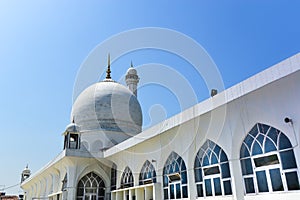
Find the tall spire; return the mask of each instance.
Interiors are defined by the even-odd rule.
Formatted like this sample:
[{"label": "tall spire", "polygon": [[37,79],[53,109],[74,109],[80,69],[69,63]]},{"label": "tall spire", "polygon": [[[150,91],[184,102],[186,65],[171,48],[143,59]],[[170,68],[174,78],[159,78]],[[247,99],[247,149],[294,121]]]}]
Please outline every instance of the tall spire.
[{"label": "tall spire", "polygon": [[110,65],[110,54],[108,54],[108,65],[106,73],[107,73],[106,78],[107,79],[111,79],[110,72],[111,74]]}]

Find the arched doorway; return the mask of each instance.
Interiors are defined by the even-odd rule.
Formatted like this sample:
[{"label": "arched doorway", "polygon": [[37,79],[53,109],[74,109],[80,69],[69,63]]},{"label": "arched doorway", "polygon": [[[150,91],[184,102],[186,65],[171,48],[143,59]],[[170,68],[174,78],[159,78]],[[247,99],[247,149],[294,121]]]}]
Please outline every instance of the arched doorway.
[{"label": "arched doorway", "polygon": [[80,179],[77,186],[77,200],[104,200],[105,198],[105,184],[102,178],[100,177],[96,174],[92,172],[90,172]]}]

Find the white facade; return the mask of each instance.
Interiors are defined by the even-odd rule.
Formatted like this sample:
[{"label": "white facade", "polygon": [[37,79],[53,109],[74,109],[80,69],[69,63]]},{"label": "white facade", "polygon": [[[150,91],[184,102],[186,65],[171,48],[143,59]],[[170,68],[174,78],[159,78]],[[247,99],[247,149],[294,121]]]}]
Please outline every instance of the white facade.
[{"label": "white facade", "polygon": [[[300,199],[299,179],[300,151],[299,143],[300,137],[300,108],[299,104],[300,94],[300,53],[254,76],[194,106],[110,148],[92,151],[87,151],[83,144],[77,149],[65,148],[63,152],[39,171],[23,182],[22,186],[27,199],[97,199],[151,199],[201,199],[205,198],[218,199],[274,199]],[[90,181],[98,184],[95,191],[87,186],[80,188]]]}]

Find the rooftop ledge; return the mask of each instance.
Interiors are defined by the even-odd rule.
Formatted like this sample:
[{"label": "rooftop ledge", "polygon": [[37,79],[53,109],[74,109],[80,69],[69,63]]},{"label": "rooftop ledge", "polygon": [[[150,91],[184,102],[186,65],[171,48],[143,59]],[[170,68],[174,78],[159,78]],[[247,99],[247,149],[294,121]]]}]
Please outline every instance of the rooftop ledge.
[{"label": "rooftop ledge", "polygon": [[169,118],[150,128],[145,130],[137,135],[126,140],[116,145],[109,149],[104,152],[104,157],[108,157],[116,153],[120,152],[162,133],[175,127],[192,119],[230,102],[236,99],[260,88],[264,86],[289,75],[299,70],[300,70],[300,53],[295,55],[284,60],[261,72],[231,87],[219,93],[218,94],[195,105],[174,116]]}]

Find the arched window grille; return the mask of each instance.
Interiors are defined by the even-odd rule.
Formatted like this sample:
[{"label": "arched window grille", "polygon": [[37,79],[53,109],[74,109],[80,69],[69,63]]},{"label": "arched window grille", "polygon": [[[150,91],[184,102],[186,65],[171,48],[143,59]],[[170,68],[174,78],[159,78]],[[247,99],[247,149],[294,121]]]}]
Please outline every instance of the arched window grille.
[{"label": "arched window grille", "polygon": [[232,195],[231,182],[231,177],[228,159],[226,154],[220,146],[209,140],[207,140],[202,146],[198,152],[195,159],[194,168],[194,172],[197,191],[197,196],[200,197],[217,196]]},{"label": "arched window grille", "polygon": [[92,172],[90,172],[82,178],[80,180],[78,183],[77,188],[77,200],[104,200],[105,198],[105,184],[103,180],[99,176]]},{"label": "arched window grille", "polygon": [[164,195],[164,199],[175,199],[188,198],[188,188],[187,181],[188,183],[187,175],[186,166],[183,160],[179,155],[174,152],[172,152],[169,156],[164,166],[163,173],[163,183]]},{"label": "arched window grille", "polygon": [[146,160],[141,170],[139,177],[139,184],[142,185],[152,183],[156,183],[156,173],[154,167],[150,162],[150,161]]},{"label": "arched window grille", "polygon": [[293,149],[290,141],[285,134],[281,132],[281,131],[267,125],[258,123],[249,132],[243,142],[240,151],[240,159],[243,177],[245,192],[246,194],[257,193],[278,192],[295,190],[299,190],[298,171]]},{"label": "arched window grille", "polygon": [[134,185],[134,180],[132,172],[128,166],[127,166],[123,172],[121,179],[121,188],[126,188],[135,186]]},{"label": "arched window grille", "polygon": [[113,164],[111,170],[111,191],[116,190],[117,175],[117,168],[116,164]]}]

